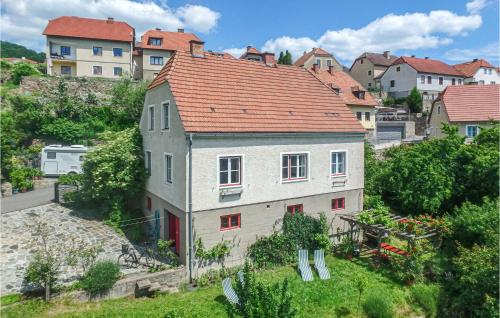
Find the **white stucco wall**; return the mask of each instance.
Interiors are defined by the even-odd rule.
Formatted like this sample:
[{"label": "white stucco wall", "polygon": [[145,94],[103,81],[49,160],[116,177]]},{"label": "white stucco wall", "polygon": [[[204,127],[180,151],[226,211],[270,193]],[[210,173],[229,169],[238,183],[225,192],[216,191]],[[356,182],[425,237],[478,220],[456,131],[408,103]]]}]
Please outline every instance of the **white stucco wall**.
[{"label": "white stucco wall", "polygon": [[[278,137],[267,136],[263,137],[235,137],[223,138],[219,137],[199,139],[195,138],[193,144],[193,210],[196,211],[273,201],[362,188],[364,183],[364,162],[363,158],[364,146],[364,134],[359,134],[355,137],[342,137],[333,134],[314,137],[302,137],[290,134],[288,136]],[[218,186],[217,155],[239,155],[243,156],[242,169],[242,191],[241,196],[234,196],[230,199],[221,199]],[[287,182],[281,182],[281,153],[309,152],[309,177],[307,181]],[[346,150],[348,159],[347,172],[347,177],[331,178],[330,173],[330,154],[331,150]],[[346,185],[339,187],[332,186],[332,181],[342,181],[347,179]]]},{"label": "white stucco wall", "polygon": [[313,64],[316,64],[317,59],[321,60],[321,63],[320,68],[323,69],[328,69],[327,62],[327,61],[331,61],[331,65],[334,66],[334,70],[342,71],[342,65],[341,65],[333,58],[332,57],[318,56],[312,55],[304,64],[304,68],[309,68],[313,66]]},{"label": "white stucco wall", "polygon": [[[171,56],[172,55],[170,51],[161,50],[143,49],[142,63],[142,74],[144,80],[149,80],[153,79],[155,74],[159,73],[163,67],[168,61]],[[153,56],[163,57],[163,65],[154,65],[150,64],[150,57]]]},{"label": "white stucco wall", "polygon": [[[455,85],[458,85],[458,79],[464,79],[461,77],[444,75],[424,73],[418,73],[417,78],[417,89],[424,91],[429,91],[442,92],[447,86],[452,85],[452,80],[455,79]],[[427,83],[427,79],[428,75],[432,77],[432,83],[430,84]],[[439,78],[443,76],[443,85],[439,84]],[[421,83],[421,76],[425,76],[425,83]]]},{"label": "white stucco wall", "polygon": [[[148,91],[145,98],[144,107],[140,123],[140,127],[143,138],[143,147],[145,151],[150,150],[152,154],[152,159],[151,176],[147,178],[146,185],[147,190],[181,210],[186,211],[186,176],[187,144],[184,129],[181,122],[174,99],[167,84],[166,83]],[[161,130],[161,119],[162,113],[161,106],[162,102],[170,100],[170,130]],[[171,184],[165,182],[164,173],[164,153],[172,154],[173,158],[172,167],[173,179]],[[148,106],[155,105],[155,128],[152,132],[148,128]]]},{"label": "white stucco wall", "polygon": [[[399,64],[395,65],[391,65],[384,74],[381,79],[382,89],[387,92],[391,93],[404,92],[408,92],[412,90],[417,84],[417,71],[411,67],[407,64]],[[395,80],[395,87],[390,87],[391,80]],[[396,71],[399,66],[400,71]]]},{"label": "white stucco wall", "polygon": [[500,75],[496,70],[495,68],[491,69],[491,74],[489,74],[488,68],[487,70],[487,74],[483,73],[486,68],[480,68],[472,78],[468,78],[465,82],[478,82],[478,84],[481,80],[484,81],[484,84],[491,84],[491,82],[495,82],[495,84],[500,84]]}]

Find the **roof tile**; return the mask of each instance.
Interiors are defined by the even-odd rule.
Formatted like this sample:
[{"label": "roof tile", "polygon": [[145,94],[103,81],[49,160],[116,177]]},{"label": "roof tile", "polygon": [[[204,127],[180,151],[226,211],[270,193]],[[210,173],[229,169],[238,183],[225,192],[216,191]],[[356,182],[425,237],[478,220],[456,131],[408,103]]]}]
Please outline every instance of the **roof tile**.
[{"label": "roof tile", "polygon": [[500,84],[494,85],[470,85],[448,86],[442,94],[440,98],[445,106],[450,122],[472,122],[496,120],[500,120]]},{"label": "roof tile", "polygon": [[441,61],[432,59],[421,58],[409,57],[405,57],[403,56],[394,61],[393,65],[402,64],[406,63],[419,72],[437,74],[441,74],[455,76],[463,77],[463,74],[455,69],[455,68]]},{"label": "roof tile", "polygon": [[475,75],[479,68],[483,67],[488,68],[494,68],[494,66],[492,65],[487,61],[483,59],[478,59],[459,64],[454,65],[452,66],[467,77],[472,77]]},{"label": "roof tile", "polygon": [[[190,50],[190,41],[193,40],[197,41],[201,41],[195,34],[191,33],[177,32],[173,32],[158,30],[155,29],[146,31],[141,37],[140,47],[144,49],[151,49],[160,50],[175,51],[179,50],[188,51]],[[161,46],[155,46],[149,44],[149,38],[162,38]]]}]

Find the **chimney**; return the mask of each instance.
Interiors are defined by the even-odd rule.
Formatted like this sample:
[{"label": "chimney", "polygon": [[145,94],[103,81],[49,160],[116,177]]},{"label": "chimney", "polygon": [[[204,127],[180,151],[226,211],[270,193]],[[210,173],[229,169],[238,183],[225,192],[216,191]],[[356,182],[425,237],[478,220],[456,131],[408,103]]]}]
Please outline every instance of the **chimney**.
[{"label": "chimney", "polygon": [[316,74],[318,72],[320,68],[318,64],[314,63],[316,64],[313,64],[312,69]]},{"label": "chimney", "polygon": [[184,33],[184,29],[182,28],[178,28],[177,32],[180,33]]},{"label": "chimney", "polygon": [[476,58],[472,60],[474,61],[472,62],[477,62],[479,60]]},{"label": "chimney", "polygon": [[426,56],[425,58],[426,60],[430,58]]},{"label": "chimney", "polygon": [[334,71],[334,67],[335,66],[331,65],[330,64],[328,72],[332,75],[333,75]]},{"label": "chimney", "polygon": [[114,18],[112,17],[108,17],[107,19],[107,23],[113,23],[114,22]]},{"label": "chimney", "polygon": [[190,42],[189,40],[190,46],[190,52],[193,57],[204,57],[204,42],[195,40],[191,40]]},{"label": "chimney", "polygon": [[262,57],[265,64],[269,66],[274,66],[276,64],[275,57],[274,53],[267,52],[263,52],[265,53],[262,53]]},{"label": "chimney", "polygon": [[386,59],[390,59],[390,51],[384,51],[383,54]]},{"label": "chimney", "polygon": [[415,55],[411,55],[412,58],[415,58]]},{"label": "chimney", "polygon": [[161,31],[161,28],[157,27],[154,29],[157,31]]},{"label": "chimney", "polygon": [[246,48],[247,52],[253,47],[251,46],[247,46]]}]

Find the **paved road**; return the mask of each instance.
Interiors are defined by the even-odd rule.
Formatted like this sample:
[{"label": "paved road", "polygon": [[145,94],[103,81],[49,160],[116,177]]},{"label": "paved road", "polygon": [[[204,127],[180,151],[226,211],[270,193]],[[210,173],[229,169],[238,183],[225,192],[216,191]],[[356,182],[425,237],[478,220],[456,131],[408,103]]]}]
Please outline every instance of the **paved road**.
[{"label": "paved road", "polygon": [[50,203],[54,198],[54,186],[50,186],[23,193],[19,193],[10,197],[6,197],[1,199],[1,212],[3,213],[21,210],[46,204]]}]

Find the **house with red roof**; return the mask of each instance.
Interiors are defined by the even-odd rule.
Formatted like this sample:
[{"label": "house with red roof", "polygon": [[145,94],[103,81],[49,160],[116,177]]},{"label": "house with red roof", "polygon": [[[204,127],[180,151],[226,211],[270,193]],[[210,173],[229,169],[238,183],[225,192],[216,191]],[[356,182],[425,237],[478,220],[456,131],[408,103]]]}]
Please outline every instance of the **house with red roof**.
[{"label": "house with red roof", "polygon": [[463,85],[465,76],[454,67],[438,60],[426,58],[407,57],[403,56],[395,60],[387,69],[380,78],[381,89],[394,98],[399,98],[408,96],[413,88],[416,87],[423,97],[423,104],[424,110],[428,111],[431,107],[432,103],[447,86]]},{"label": "house with red roof", "polygon": [[304,51],[303,55],[296,60],[293,65],[306,68],[310,68],[315,64],[321,69],[328,70],[331,66],[337,71],[342,71],[343,67],[332,54],[328,52],[321,48],[314,48],[308,52]]},{"label": "house with red roof", "polygon": [[382,53],[374,53],[366,52],[362,54],[354,61],[349,70],[350,75],[358,82],[364,87],[368,89],[377,87],[377,84],[381,76],[386,70],[398,57],[390,54],[390,51],[386,51]]},{"label": "house with red roof", "polygon": [[465,80],[464,80],[466,84],[477,84],[481,85],[488,84],[495,84],[500,83],[500,73],[497,68],[484,59],[474,59],[474,60],[459,64],[454,65],[452,66],[465,76]]},{"label": "house with red roof", "polygon": [[270,234],[286,213],[326,214],[331,233],[340,225],[337,213],[355,213],[363,210],[364,150],[365,130],[340,96],[308,70],[304,68],[229,57],[205,52],[203,42],[191,40],[189,51],[176,51],[151,83],[146,94],[140,126],[145,154],[145,163],[149,176],[146,182],[143,210],[147,216],[160,215],[160,237],[174,241],[175,250],[181,262],[187,265],[191,276],[195,271],[193,241],[200,238],[207,249],[224,240],[236,242],[226,260],[228,266],[242,263],[247,249],[259,236]]},{"label": "house with red roof", "polygon": [[46,36],[47,75],[83,76],[94,77],[117,78],[124,76],[130,76],[133,72],[132,54],[134,46],[135,30],[129,24],[109,18],[105,20],[101,19],[94,19],[71,16],[62,16],[49,21],[42,34]]},{"label": "house with red roof", "polygon": [[178,29],[177,32],[173,32],[162,30],[159,27],[145,32],[141,37],[141,40],[135,45],[136,49],[134,53],[134,63],[137,67],[134,76],[135,79],[141,79],[150,80],[156,77],[160,71],[170,58],[175,51],[189,51],[189,44],[190,40],[201,41],[195,34],[184,32],[184,29]]},{"label": "house with red roof", "polygon": [[339,95],[357,119],[368,132],[368,137],[374,136],[376,124],[375,119],[376,106],[378,106],[377,102],[370,93],[366,91],[366,89],[346,72],[337,70],[332,66],[327,70],[319,68],[316,64],[308,70],[321,81],[332,88],[335,93]]},{"label": "house with red roof", "polygon": [[491,126],[491,122],[496,122],[500,121],[500,84],[491,84],[489,85],[474,85],[448,86],[433,104],[429,119],[429,133],[430,137],[443,137],[442,126],[443,123],[451,124],[457,126],[461,135],[471,139],[475,137],[480,131],[483,128]]}]

